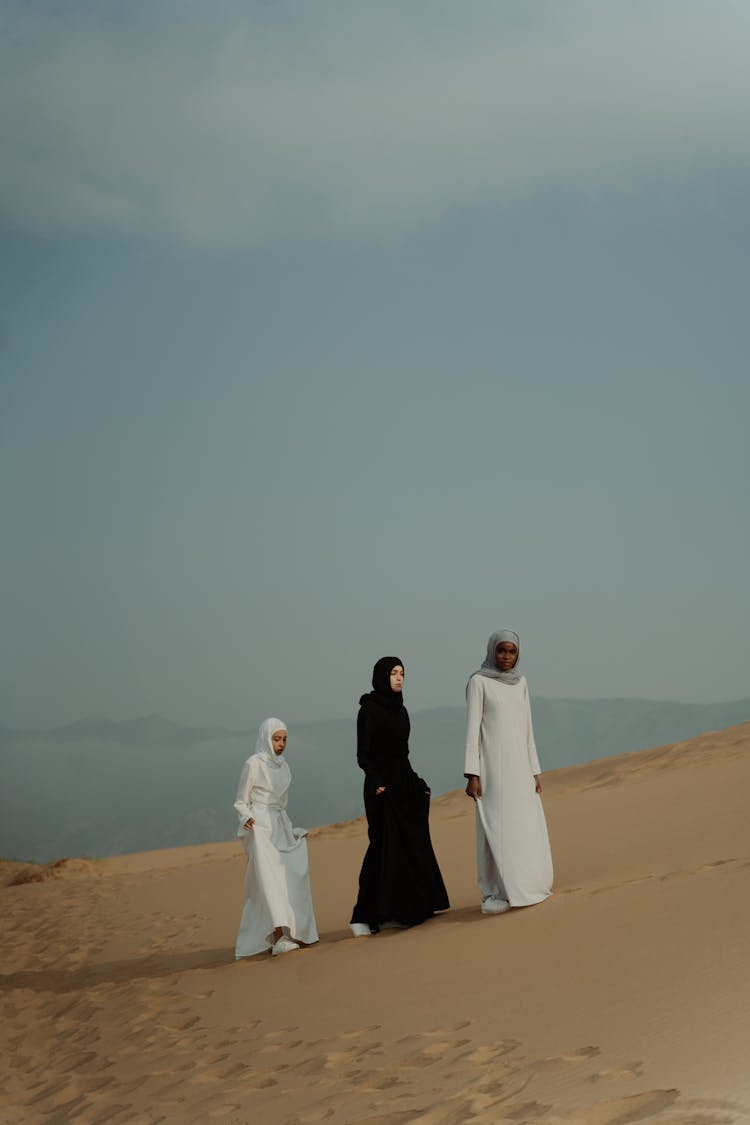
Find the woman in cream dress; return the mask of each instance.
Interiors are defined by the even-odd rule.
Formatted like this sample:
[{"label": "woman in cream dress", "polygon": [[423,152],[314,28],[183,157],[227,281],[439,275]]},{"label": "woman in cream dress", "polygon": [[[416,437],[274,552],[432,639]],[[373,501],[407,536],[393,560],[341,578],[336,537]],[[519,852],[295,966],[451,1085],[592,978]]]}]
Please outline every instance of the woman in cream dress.
[{"label": "woman in cream dress", "polygon": [[236,947],[236,958],[248,957],[271,948],[274,955],[298,950],[300,944],[311,944],[318,940],[310,890],[306,834],[304,830],[293,828],[286,811],[291,772],[283,756],[287,739],[287,727],[280,719],[268,718],[260,727],[255,753],[245,761],[234,806],[239,816],[238,836],[242,839],[248,858],[244,889],[244,905]]},{"label": "woman in cream dress", "polygon": [[520,653],[519,635],[511,630],[503,630],[490,636],[485,661],[467,684],[467,730],[465,756],[466,793],[476,802],[477,861],[483,913],[493,914],[541,902],[551,894],[553,872],[547,827],[541,800],[541,771],[534,741],[527,682],[517,669]]}]

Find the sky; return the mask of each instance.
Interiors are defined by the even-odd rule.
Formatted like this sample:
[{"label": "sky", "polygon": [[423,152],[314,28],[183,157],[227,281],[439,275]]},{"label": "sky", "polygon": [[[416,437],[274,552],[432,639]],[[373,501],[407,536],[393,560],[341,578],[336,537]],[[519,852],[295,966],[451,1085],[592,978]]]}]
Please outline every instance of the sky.
[{"label": "sky", "polygon": [[161,0],[121,3],[0,0],[0,578],[3,605],[0,653],[0,726],[44,726],[94,715],[128,718],[155,712],[183,722],[246,728],[275,713],[289,722],[351,716],[380,655],[404,659],[409,709],[458,705],[493,629],[517,628],[532,695],[718,701],[748,697],[748,474],[750,230],[750,7],[741,0],[447,2]]}]

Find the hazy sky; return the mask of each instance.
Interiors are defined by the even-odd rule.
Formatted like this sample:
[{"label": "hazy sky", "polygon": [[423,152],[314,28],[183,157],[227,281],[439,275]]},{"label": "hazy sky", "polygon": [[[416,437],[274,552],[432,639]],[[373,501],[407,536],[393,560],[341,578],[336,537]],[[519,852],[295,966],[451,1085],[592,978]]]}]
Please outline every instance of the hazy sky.
[{"label": "hazy sky", "polygon": [[152,0],[135,3],[0,0],[0,335],[1,725],[51,723],[99,713],[124,718],[155,711],[183,721],[245,726],[277,713],[289,721],[351,715],[379,655],[404,658],[410,708],[458,704],[491,630],[510,625],[522,634],[523,665],[535,694],[724,700],[748,695],[750,163],[750,6],[743,0],[445,2]]}]

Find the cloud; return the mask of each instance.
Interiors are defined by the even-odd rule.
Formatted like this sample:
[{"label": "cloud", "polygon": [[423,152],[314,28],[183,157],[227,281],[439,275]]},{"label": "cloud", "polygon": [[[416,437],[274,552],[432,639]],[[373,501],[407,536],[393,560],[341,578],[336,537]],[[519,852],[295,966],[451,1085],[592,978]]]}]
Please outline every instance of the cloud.
[{"label": "cloud", "polygon": [[387,5],[317,6],[315,24],[309,10],[286,4],[238,5],[217,1],[216,6],[145,6],[129,24],[91,15],[63,21],[52,9],[46,21],[19,4],[6,10],[0,74],[0,139],[3,167],[0,220],[6,228],[40,232],[114,232],[155,234],[193,243],[246,246],[281,238],[389,238],[459,207],[511,200],[548,189],[637,191],[664,177],[677,182],[749,165],[746,114],[750,84],[746,55],[750,9],[744,2],[687,0],[621,5],[584,2],[461,6],[463,23],[454,8],[432,3],[409,7],[409,18]]}]

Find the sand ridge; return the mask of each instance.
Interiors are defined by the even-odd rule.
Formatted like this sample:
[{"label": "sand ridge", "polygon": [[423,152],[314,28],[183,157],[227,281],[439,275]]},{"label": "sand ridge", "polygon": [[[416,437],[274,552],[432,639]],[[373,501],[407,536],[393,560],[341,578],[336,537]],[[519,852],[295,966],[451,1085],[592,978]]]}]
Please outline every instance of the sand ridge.
[{"label": "sand ridge", "polygon": [[556,895],[543,905],[493,918],[480,915],[474,882],[472,805],[459,791],[433,801],[433,838],[454,908],[420,927],[355,940],[346,927],[366,836],[361,820],[314,831],[310,840],[313,891],[321,938],[319,945],[275,960],[266,955],[235,963],[233,945],[239,915],[244,857],[236,841],[125,857],[60,868],[57,875],[1,889],[3,1062],[0,1066],[0,1121],[9,1125],[74,1122],[154,1125],[158,1122],[384,1123],[541,1122],[547,1125],[616,1125],[647,1120],[674,1125],[731,1125],[750,1120],[750,983],[746,970],[750,877],[746,800],[750,778],[750,723],[686,743],[547,774],[544,795],[556,866]]}]

